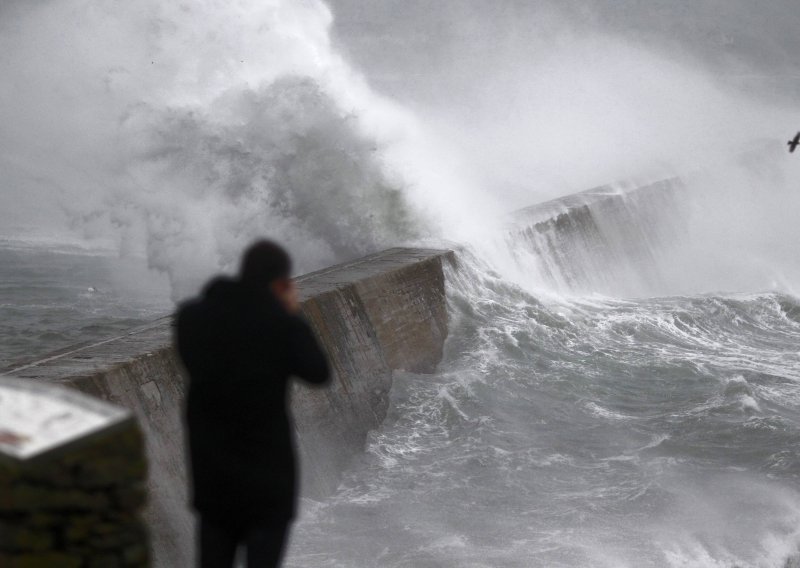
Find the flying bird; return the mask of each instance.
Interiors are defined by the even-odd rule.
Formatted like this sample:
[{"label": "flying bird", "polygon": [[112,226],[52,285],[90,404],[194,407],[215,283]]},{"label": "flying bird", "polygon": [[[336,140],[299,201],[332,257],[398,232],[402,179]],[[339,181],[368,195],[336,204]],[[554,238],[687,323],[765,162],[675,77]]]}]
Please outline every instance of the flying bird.
[{"label": "flying bird", "polygon": [[798,145],[800,145],[800,132],[798,132],[795,137],[791,140],[787,142],[789,149],[790,153],[793,153]]}]

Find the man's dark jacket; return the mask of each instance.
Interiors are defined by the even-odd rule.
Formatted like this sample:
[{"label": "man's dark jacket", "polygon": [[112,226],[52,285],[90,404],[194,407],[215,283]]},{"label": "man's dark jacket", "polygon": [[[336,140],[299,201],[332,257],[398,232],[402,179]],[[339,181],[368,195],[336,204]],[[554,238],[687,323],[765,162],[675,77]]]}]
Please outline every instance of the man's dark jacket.
[{"label": "man's dark jacket", "polygon": [[294,515],[296,498],[296,470],[292,431],[287,411],[287,386],[292,375],[313,383],[324,383],[330,375],[325,357],[306,322],[298,316],[289,314],[268,289],[251,290],[239,281],[221,278],[211,282],[200,298],[185,303],[176,314],[176,341],[178,352],[189,374],[186,414],[189,452],[193,482],[193,505],[199,512],[240,519],[289,519]]}]

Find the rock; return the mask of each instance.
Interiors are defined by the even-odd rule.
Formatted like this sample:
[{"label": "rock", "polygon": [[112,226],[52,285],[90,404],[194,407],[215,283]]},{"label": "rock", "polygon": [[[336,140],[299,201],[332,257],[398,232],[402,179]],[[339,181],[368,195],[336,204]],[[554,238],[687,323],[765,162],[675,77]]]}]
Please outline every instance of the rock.
[{"label": "rock", "polygon": [[30,528],[24,524],[12,523],[0,521],[0,550],[9,551],[43,551],[52,549],[55,541],[53,533],[49,530],[38,528]]},{"label": "rock", "polygon": [[4,568],[80,568],[82,564],[82,559],[65,553],[53,552],[48,552],[44,553],[34,553],[18,555],[6,555],[0,554],[0,565]]}]

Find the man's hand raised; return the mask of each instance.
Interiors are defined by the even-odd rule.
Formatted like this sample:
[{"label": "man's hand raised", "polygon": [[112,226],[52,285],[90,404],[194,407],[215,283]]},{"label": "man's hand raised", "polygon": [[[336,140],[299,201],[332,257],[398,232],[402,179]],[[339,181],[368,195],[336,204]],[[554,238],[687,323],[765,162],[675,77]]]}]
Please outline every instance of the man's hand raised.
[{"label": "man's hand raised", "polygon": [[300,310],[300,305],[298,291],[295,282],[291,280],[289,280],[284,288],[280,292],[278,295],[279,300],[289,314],[297,314]]}]

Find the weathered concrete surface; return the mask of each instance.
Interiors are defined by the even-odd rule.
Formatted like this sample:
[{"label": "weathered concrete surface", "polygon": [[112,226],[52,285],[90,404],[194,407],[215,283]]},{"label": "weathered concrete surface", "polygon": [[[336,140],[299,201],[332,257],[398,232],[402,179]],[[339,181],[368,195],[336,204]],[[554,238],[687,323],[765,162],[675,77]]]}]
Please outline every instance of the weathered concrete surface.
[{"label": "weathered concrete surface", "polygon": [[452,253],[414,249],[394,249],[298,278],[304,313],[326,348],[335,376],[331,388],[312,390],[296,387],[293,392],[293,405],[302,463],[315,465],[303,467],[303,494],[314,496],[330,492],[338,483],[338,474],[353,455],[363,448],[367,433],[381,423],[386,414],[392,369],[403,369],[420,372],[431,372],[442,357],[443,343],[447,333],[447,319],[442,261],[452,257]]},{"label": "weathered concrete surface", "polygon": [[[318,390],[294,388],[292,398],[303,473],[302,488],[307,495],[319,495],[334,489],[348,460],[362,449],[367,433],[382,422],[387,408],[393,368],[423,372],[432,370],[441,357],[447,326],[442,262],[453,261],[453,252],[421,249],[392,249],[298,278],[303,310],[329,355],[334,373],[331,387]],[[192,565],[193,519],[187,508],[186,476],[181,411],[185,383],[172,348],[171,318],[167,317],[103,342],[79,346],[4,371],[8,376],[63,383],[134,410],[139,415],[148,445],[151,499],[148,514],[156,566],[172,567]]]}]

